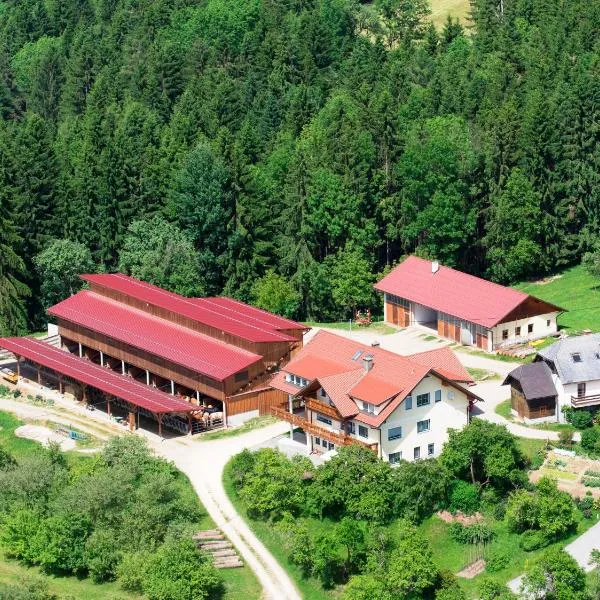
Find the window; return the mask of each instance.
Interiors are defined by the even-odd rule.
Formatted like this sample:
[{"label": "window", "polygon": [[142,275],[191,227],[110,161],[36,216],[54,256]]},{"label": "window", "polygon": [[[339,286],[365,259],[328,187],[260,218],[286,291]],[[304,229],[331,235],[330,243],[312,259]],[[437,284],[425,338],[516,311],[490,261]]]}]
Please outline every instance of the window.
[{"label": "window", "polygon": [[534,333],[533,332],[533,327],[534,327],[532,323],[528,324],[528,334]]},{"label": "window", "polygon": [[355,423],[351,421],[346,424],[347,430],[346,428],[347,433],[351,434],[355,434],[356,430]]},{"label": "window", "polygon": [[430,430],[430,421],[428,418],[427,420],[419,421],[417,423],[417,432],[420,433],[426,432]]},{"label": "window", "polygon": [[579,363],[582,362],[581,354],[578,352],[571,354],[572,361],[575,363]]},{"label": "window", "polygon": [[353,361],[357,361],[363,353],[363,350],[357,350],[352,357],[352,359]]},{"label": "window", "polygon": [[287,372],[285,378],[287,382],[292,382],[293,384],[294,376],[292,374],[288,373]]},{"label": "window", "polygon": [[320,422],[330,426],[332,425],[332,420],[320,414],[317,414],[316,419]]},{"label": "window", "polygon": [[425,406],[430,404],[430,395],[431,394],[427,393],[425,394],[421,394],[417,395],[417,407]]},{"label": "window", "polygon": [[248,379],[248,370],[244,370],[235,374],[235,381],[237,382],[244,381]]},{"label": "window", "polygon": [[420,459],[420,447],[415,447],[413,453],[414,459],[416,460]]},{"label": "window", "polygon": [[405,399],[404,403],[405,405],[405,409],[408,410],[412,409],[412,398],[411,396],[407,396]]},{"label": "window", "polygon": [[362,403],[363,407],[363,410],[371,414],[374,414],[375,410],[375,406],[373,404],[366,402],[363,401]]},{"label": "window", "polygon": [[430,443],[429,445],[428,443],[428,456],[433,456],[435,453],[435,447],[434,443]]},{"label": "window", "polygon": [[435,393],[435,401],[436,403],[441,401],[442,399],[442,391],[440,390],[436,390]]},{"label": "window", "polygon": [[361,437],[368,438],[368,428],[364,426],[360,425],[359,424],[358,430],[360,438]]},{"label": "window", "polygon": [[315,437],[314,439],[316,444],[319,445],[320,445],[321,441],[320,437]]},{"label": "window", "polygon": [[327,440],[323,439],[322,442],[322,447],[326,448],[328,447],[328,443]]},{"label": "window", "polygon": [[549,318],[546,322],[547,329],[548,328],[551,326],[551,321]]},{"label": "window", "polygon": [[586,383],[578,383],[577,386],[577,395],[580,399],[581,398],[586,396]]},{"label": "window", "polygon": [[521,335],[521,327],[519,326],[518,325],[515,329],[515,336],[517,337]]},{"label": "window", "polygon": [[388,459],[390,464],[395,465],[395,464],[399,464],[402,458],[402,452],[393,452],[395,453],[390,453]]},{"label": "window", "polygon": [[336,447],[335,446],[334,444],[330,442],[328,445],[328,450],[332,450]]},{"label": "window", "polygon": [[502,340],[507,340],[508,338],[508,330],[506,329],[502,331]]},{"label": "window", "polygon": [[393,427],[389,429],[388,430],[388,440],[390,441],[400,439],[402,436],[402,427]]}]

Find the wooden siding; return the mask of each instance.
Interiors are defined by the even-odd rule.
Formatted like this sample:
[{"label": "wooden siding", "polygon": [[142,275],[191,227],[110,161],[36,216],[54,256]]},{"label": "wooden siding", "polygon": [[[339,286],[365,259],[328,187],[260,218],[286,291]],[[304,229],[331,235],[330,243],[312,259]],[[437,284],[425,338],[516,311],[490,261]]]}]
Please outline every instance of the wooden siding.
[{"label": "wooden siding", "polygon": [[410,322],[410,309],[390,302],[386,302],[386,320],[390,323],[397,326],[402,327],[407,327]]},{"label": "wooden siding", "polygon": [[226,403],[228,416],[239,414],[251,411],[258,410],[260,415],[270,414],[272,407],[279,406],[286,404],[288,400],[288,395],[282,391],[271,388],[261,388],[227,398]]},{"label": "wooden siding", "polygon": [[511,386],[511,408],[517,412],[518,416],[522,418],[535,419],[554,416],[556,413],[556,397],[549,397],[528,401],[520,389],[513,383]]},{"label": "wooden siding", "polygon": [[[235,386],[232,377],[224,382],[218,382],[184,367],[170,362],[144,351],[132,347],[120,342],[74,324],[59,320],[59,335],[95,350],[101,351],[112,358],[116,358],[139,368],[146,370],[163,378],[174,381],[213,398],[221,400],[225,399],[225,389],[227,385]],[[251,365],[256,371],[260,366]],[[254,372],[248,375],[254,376],[258,373]]]},{"label": "wooden siding", "polygon": [[519,320],[529,318],[535,316],[542,315],[559,311],[556,307],[536,298],[529,296],[526,300],[519,305],[502,319],[501,323],[508,323]]},{"label": "wooden siding", "polygon": [[340,413],[335,408],[328,405],[323,402],[309,397],[305,399],[305,403],[306,409],[317,412],[337,420],[342,422],[344,419]]}]

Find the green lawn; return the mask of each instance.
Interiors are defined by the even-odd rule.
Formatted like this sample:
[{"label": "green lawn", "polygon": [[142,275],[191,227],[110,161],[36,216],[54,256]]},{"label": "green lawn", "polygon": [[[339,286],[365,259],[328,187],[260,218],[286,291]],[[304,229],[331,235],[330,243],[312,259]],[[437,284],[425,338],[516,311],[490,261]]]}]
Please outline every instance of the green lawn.
[{"label": "green lawn", "polygon": [[531,282],[523,282],[514,286],[518,289],[564,308],[569,311],[559,316],[559,326],[569,330],[580,331],[584,329],[590,329],[594,331],[600,331],[600,280],[590,275],[579,265],[566,270],[559,274],[556,279],[548,278],[547,283]]},{"label": "green lawn", "polygon": [[475,381],[496,380],[500,379],[500,376],[496,373],[487,369],[467,367],[468,372]]},{"label": "green lawn", "polygon": [[196,441],[200,442],[231,437],[243,434],[256,429],[276,423],[278,419],[270,415],[264,415],[250,419],[242,425],[238,427],[210,432],[204,434],[198,437]]},{"label": "green lawn", "polygon": [[328,323],[318,322],[308,322],[302,323],[308,327],[314,327],[343,330],[348,331],[363,331],[384,335],[395,333],[397,329],[388,325],[381,321],[372,322],[370,326],[366,327],[362,327],[353,322],[347,321],[340,322],[332,322]]},{"label": "green lawn", "polygon": [[[484,556],[490,552],[499,549],[507,553],[510,558],[508,565],[500,571],[493,573],[486,572],[470,580],[464,579],[460,580],[461,585],[470,597],[477,598],[479,585],[483,577],[489,577],[501,583],[506,583],[523,572],[528,562],[540,555],[545,549],[532,552],[526,552],[519,547],[519,535],[509,532],[502,521],[493,523],[493,527],[496,532],[496,537],[486,549]],[[434,515],[428,519],[420,526],[422,531],[430,541],[437,564],[443,569],[447,569],[455,573],[463,568],[473,559],[470,546],[458,544],[449,535],[450,526]],[[558,544],[561,548],[580,535],[595,523],[595,519],[581,519],[576,532]]]}]

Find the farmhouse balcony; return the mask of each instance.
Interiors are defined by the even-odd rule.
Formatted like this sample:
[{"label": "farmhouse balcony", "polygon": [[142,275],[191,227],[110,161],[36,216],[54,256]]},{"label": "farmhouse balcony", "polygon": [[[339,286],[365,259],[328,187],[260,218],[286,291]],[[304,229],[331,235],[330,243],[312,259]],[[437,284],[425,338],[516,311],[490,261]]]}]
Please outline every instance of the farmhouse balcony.
[{"label": "farmhouse balcony", "polygon": [[370,444],[357,439],[343,432],[332,431],[316,424],[299,415],[290,413],[284,407],[272,407],[271,412],[274,416],[304,430],[305,433],[322,438],[338,446],[345,446],[353,444],[363,446],[377,452],[377,443]]},{"label": "farmhouse balcony", "polygon": [[587,396],[571,396],[571,403],[574,408],[579,408],[592,406],[600,404],[600,395],[591,395]]}]

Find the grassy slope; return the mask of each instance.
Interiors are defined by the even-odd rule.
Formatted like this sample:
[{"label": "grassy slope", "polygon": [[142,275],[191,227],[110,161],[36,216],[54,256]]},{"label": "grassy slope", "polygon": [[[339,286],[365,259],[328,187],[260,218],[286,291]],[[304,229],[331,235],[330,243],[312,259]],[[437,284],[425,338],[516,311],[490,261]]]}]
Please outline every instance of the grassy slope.
[{"label": "grassy slope", "polygon": [[467,23],[470,9],[470,4],[469,0],[431,0],[431,19],[437,29],[442,29],[449,14],[454,19],[458,18],[463,25]]},{"label": "grassy slope", "polygon": [[514,286],[518,289],[564,308],[569,311],[559,316],[559,326],[568,329],[576,330],[590,329],[594,331],[600,331],[600,280],[591,276],[580,266],[575,266],[562,272],[559,278],[552,280],[547,283],[523,282]]},{"label": "grassy slope", "polygon": [[305,322],[304,325],[311,327],[315,327],[353,331],[361,331],[383,335],[395,333],[397,329],[386,324],[380,321],[374,322],[369,327],[362,327],[353,322],[351,326],[349,321],[344,321],[342,322],[332,322],[328,323],[312,322]]},{"label": "grassy slope", "polygon": [[[16,584],[24,577],[38,576],[43,578],[48,582],[50,590],[55,594],[90,600],[112,600],[136,598],[141,597],[122,591],[117,583],[94,584],[91,580],[72,577],[52,577],[43,575],[37,567],[27,567],[13,560],[6,560],[0,551],[0,582]],[[226,591],[223,600],[256,600],[261,598],[262,591],[259,583],[249,567],[221,570]],[[10,414],[0,411],[0,445],[18,458],[37,451],[40,447],[36,442],[15,437],[13,431],[23,423]],[[196,498],[196,494],[185,476],[180,474],[180,483],[188,494]],[[206,514],[197,526],[202,529],[210,529],[215,527],[214,521]],[[73,452],[69,452],[65,454],[71,462],[88,461],[89,457]]]}]

